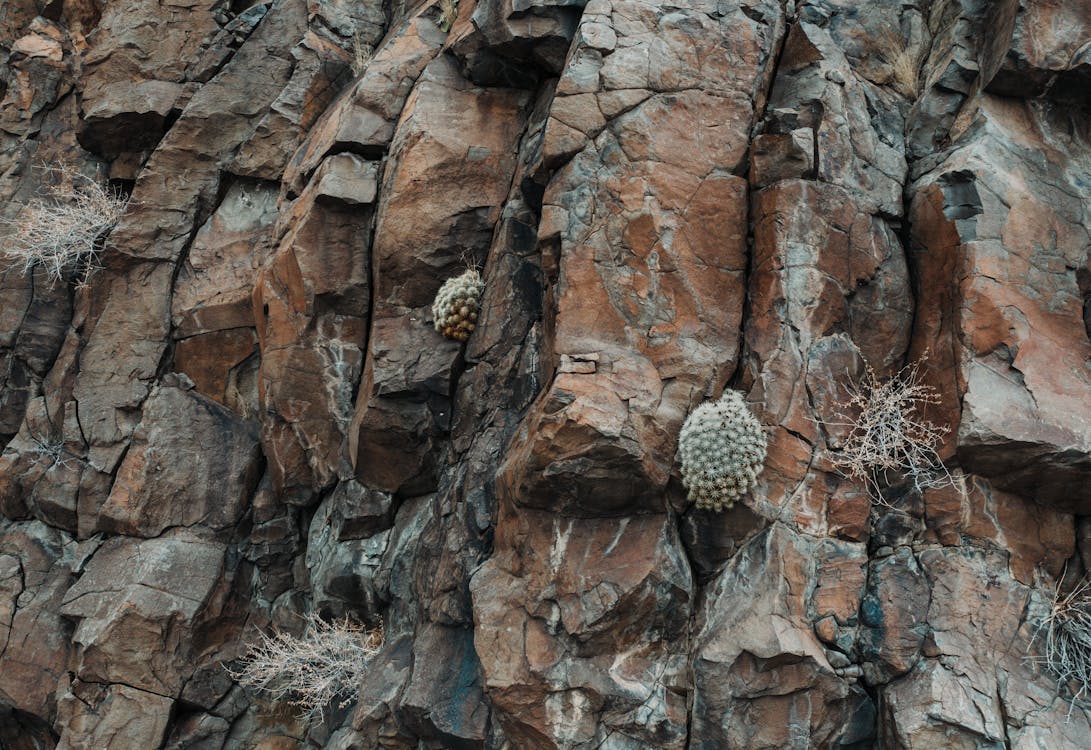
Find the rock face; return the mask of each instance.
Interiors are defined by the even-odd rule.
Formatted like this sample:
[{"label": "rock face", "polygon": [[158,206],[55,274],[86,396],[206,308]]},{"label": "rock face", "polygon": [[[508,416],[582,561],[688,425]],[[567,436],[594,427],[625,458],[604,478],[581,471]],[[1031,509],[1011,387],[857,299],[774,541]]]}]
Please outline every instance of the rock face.
[{"label": "rock face", "polygon": [[[132,196],[124,218],[102,242],[102,268],[83,280],[0,274],[0,749],[610,750],[756,748],[1089,748],[1091,711],[1043,665],[1041,627],[1055,596],[1091,572],[1091,6],[1086,1],[576,0],[117,2],[12,0],[0,12],[0,251],[16,215],[51,183],[60,164]],[[291,631],[306,614],[384,623],[386,640],[355,693],[310,722],[238,684],[231,668],[262,631]],[[871,370],[887,379],[910,363],[938,397],[926,416],[945,433],[938,452],[952,481],[923,489],[888,473],[869,488],[836,470],[847,441],[846,392]],[[676,440],[687,413],[727,388],[740,390],[768,436],[768,457],[755,487],[724,514],[693,508],[680,481]],[[436,291],[471,267],[485,283],[469,341],[443,339],[430,320]]]}]

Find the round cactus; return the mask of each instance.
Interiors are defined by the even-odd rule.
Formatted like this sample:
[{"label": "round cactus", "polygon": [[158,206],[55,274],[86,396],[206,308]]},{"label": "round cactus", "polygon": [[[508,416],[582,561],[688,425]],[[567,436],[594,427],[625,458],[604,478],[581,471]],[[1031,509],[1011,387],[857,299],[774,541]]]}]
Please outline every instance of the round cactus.
[{"label": "round cactus", "polygon": [[683,483],[697,508],[719,511],[729,508],[754,485],[765,461],[767,441],[761,425],[746,405],[743,393],[727,389],[719,401],[702,403],[687,418],[680,433],[679,448]]},{"label": "round cactus", "polygon": [[479,301],[484,287],[480,274],[475,269],[469,269],[461,275],[448,279],[438,291],[432,308],[435,330],[448,338],[463,342],[469,338],[476,325]]}]

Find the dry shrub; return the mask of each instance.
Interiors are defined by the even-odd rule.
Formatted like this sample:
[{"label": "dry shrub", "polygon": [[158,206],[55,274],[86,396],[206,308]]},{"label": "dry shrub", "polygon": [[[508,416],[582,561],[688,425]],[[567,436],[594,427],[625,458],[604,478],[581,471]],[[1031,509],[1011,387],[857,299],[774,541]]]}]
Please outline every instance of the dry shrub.
[{"label": "dry shrub", "polygon": [[1043,656],[1038,660],[1057,676],[1058,684],[1068,686],[1072,692],[1069,714],[1076,704],[1082,704],[1091,693],[1091,580],[1084,579],[1067,594],[1062,594],[1063,575],[1055,592],[1051,610],[1038,627],[1035,633],[1034,641],[1044,634]]},{"label": "dry shrub", "polygon": [[900,94],[910,99],[915,99],[919,93],[920,85],[920,68],[917,58],[909,49],[910,45],[908,40],[891,30],[887,30],[879,35],[878,40],[879,48],[878,55],[883,61],[890,66],[889,79],[885,82]]},{"label": "dry shrub", "polygon": [[82,463],[81,458],[68,450],[63,441],[58,439],[51,439],[37,435],[31,432],[30,437],[32,445],[28,448],[28,453],[48,458],[53,466],[67,467],[71,464]]},{"label": "dry shrub", "polygon": [[457,18],[458,4],[457,0],[439,0],[438,7],[438,14],[436,22],[437,26],[444,32],[449,32],[452,25]]},{"label": "dry shrub", "polygon": [[345,707],[354,702],[369,661],[381,648],[384,636],[382,625],[370,629],[347,618],[327,622],[312,613],[307,617],[303,637],[297,637],[285,632],[262,636],[259,642],[250,646],[239,671],[228,670],[242,686],[265,693],[269,699],[298,707],[305,718],[311,720],[319,718],[326,707],[339,700],[338,707]]},{"label": "dry shrub", "polygon": [[55,169],[59,176],[59,182],[45,189],[45,196],[28,202],[14,220],[6,221],[8,232],[0,249],[0,255],[25,276],[40,268],[51,282],[63,281],[73,270],[82,267],[83,280],[98,267],[97,259],[103,239],[122,217],[128,203],[127,199],[98,182],[79,173],[69,166]]},{"label": "dry shrub", "polygon": [[887,381],[880,380],[872,368],[867,364],[861,383],[847,387],[847,400],[839,415],[845,421],[826,425],[849,428],[848,435],[840,451],[830,455],[842,476],[865,483],[872,498],[883,503],[882,489],[893,481],[909,478],[917,490],[948,485],[954,481],[937,453],[950,428],[932,423],[925,415],[926,408],[940,403],[936,389],[920,382],[919,363],[907,367]]},{"label": "dry shrub", "polygon": [[374,48],[364,40],[363,32],[358,30],[354,33],[353,40],[353,60],[351,64],[351,68],[355,77],[360,77],[366,69],[368,64],[372,58],[374,53]]}]

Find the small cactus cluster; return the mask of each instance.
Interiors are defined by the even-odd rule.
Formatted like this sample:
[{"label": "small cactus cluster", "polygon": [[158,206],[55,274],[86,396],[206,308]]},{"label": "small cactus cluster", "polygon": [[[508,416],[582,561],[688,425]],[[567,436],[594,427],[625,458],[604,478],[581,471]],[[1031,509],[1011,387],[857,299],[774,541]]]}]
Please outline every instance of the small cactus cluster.
[{"label": "small cactus cluster", "polygon": [[679,448],[683,483],[697,508],[719,511],[729,508],[754,485],[765,461],[767,441],[760,423],[748,408],[741,392],[727,389],[719,401],[702,403],[687,418],[680,433]]},{"label": "small cactus cluster", "polygon": [[438,291],[433,306],[433,314],[435,330],[447,338],[462,342],[468,340],[476,325],[479,301],[484,287],[480,274],[475,269],[469,269],[461,275],[448,279]]}]

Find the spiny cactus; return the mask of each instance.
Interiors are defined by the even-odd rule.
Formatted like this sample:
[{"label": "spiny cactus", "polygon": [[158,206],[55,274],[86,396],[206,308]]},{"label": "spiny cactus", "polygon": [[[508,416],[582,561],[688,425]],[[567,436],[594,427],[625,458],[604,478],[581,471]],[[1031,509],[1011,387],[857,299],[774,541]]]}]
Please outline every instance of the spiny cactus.
[{"label": "spiny cactus", "polygon": [[484,287],[480,274],[475,269],[469,269],[461,275],[448,279],[438,291],[433,306],[433,313],[435,330],[448,338],[463,342],[469,338],[476,325],[479,301]]},{"label": "spiny cactus", "polygon": [[729,508],[753,486],[766,458],[766,437],[759,422],[746,405],[743,393],[727,389],[719,401],[702,403],[687,418],[680,433],[679,450],[683,483],[697,508],[719,511]]}]

